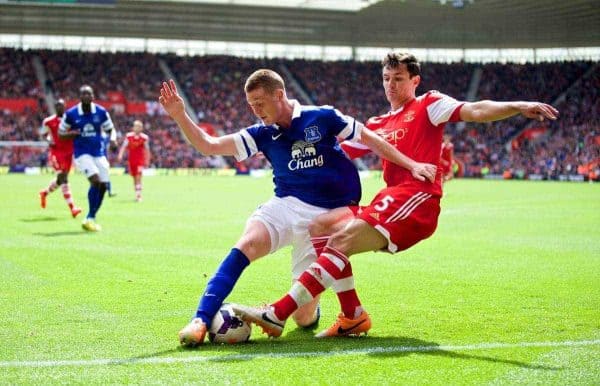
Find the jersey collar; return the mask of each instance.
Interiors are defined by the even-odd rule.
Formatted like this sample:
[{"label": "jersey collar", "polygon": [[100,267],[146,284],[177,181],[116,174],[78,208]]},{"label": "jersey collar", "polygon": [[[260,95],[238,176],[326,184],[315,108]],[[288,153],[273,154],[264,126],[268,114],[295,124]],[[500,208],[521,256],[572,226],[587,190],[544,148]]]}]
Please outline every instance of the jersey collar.
[{"label": "jersey collar", "polygon": [[[293,106],[292,117],[292,121],[297,118],[300,117],[302,111],[300,103],[295,99],[290,99],[290,103],[291,102]],[[272,127],[279,131],[281,129],[280,128],[277,124],[273,124]]]},{"label": "jersey collar", "polygon": [[388,114],[390,115],[394,115],[402,111],[409,105],[414,101],[417,99],[415,98],[413,98],[397,109],[395,110],[390,110]]},{"label": "jersey collar", "polygon": [[[78,112],[79,115],[83,115],[84,113],[82,108],[82,104],[81,102],[77,104],[77,108]],[[92,114],[95,114],[96,112],[96,107],[95,103],[91,102],[91,109],[90,109]]]},{"label": "jersey collar", "polygon": [[293,104],[292,120],[296,118],[300,117],[301,113],[301,106],[297,99],[292,99],[289,101]]}]

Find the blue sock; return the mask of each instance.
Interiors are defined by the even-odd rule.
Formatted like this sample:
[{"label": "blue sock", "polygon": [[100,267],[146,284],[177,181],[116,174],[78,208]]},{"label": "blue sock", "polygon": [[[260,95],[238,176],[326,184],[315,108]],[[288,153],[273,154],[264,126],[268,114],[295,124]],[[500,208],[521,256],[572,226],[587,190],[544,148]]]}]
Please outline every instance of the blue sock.
[{"label": "blue sock", "polygon": [[102,204],[106,191],[106,186],[104,185],[103,187],[102,185],[98,191],[98,197],[97,206],[95,211],[97,212],[100,208]]},{"label": "blue sock", "polygon": [[200,300],[198,308],[195,317],[201,318],[205,324],[209,327],[215,314],[217,313],[226,297],[229,295],[238,279],[241,275],[244,269],[248,266],[250,262],[243,252],[236,248],[233,248],[223,261],[213,276],[208,283],[205,291]]},{"label": "blue sock", "polygon": [[107,192],[110,194],[108,195],[112,194],[112,190],[111,183],[109,180],[106,184],[107,188]]},{"label": "blue sock", "polygon": [[88,199],[89,211],[87,217],[88,218],[95,218],[98,209],[99,193],[100,193],[98,188],[94,185],[90,185],[90,187],[88,191]]}]

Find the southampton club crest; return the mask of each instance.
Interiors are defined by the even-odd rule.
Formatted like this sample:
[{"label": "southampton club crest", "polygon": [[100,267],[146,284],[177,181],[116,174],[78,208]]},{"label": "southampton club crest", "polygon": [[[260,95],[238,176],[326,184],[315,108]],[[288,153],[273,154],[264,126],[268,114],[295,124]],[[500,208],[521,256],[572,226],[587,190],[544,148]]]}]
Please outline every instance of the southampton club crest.
[{"label": "southampton club crest", "polygon": [[[304,141],[297,141],[293,143],[291,150],[291,159],[288,164],[288,168],[291,170],[297,170],[323,166],[323,155],[317,155],[315,144]],[[317,132],[320,139],[320,134]]]}]

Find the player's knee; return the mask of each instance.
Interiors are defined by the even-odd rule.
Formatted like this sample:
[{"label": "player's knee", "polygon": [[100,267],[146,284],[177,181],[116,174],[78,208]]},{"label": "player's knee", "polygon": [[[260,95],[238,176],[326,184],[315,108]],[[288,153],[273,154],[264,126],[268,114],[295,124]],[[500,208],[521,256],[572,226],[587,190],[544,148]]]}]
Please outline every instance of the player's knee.
[{"label": "player's knee", "polygon": [[327,234],[327,228],[328,228],[326,220],[324,216],[321,215],[314,218],[308,226],[308,230],[311,237],[317,237],[322,236]]},{"label": "player's knee", "polygon": [[242,251],[247,258],[251,261],[255,260],[269,253],[269,246],[262,240],[251,237],[244,237],[236,244],[236,248]]}]

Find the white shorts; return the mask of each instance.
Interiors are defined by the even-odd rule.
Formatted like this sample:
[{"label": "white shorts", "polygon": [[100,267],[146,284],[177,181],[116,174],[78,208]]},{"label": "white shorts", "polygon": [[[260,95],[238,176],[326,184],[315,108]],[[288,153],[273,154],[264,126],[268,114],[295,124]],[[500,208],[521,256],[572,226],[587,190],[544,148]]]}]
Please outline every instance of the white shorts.
[{"label": "white shorts", "polygon": [[316,260],[316,255],[309,236],[308,230],[308,226],[313,219],[320,214],[328,212],[329,209],[319,207],[307,204],[294,197],[289,196],[284,198],[274,197],[260,206],[250,217],[247,221],[260,221],[265,225],[270,235],[271,243],[271,249],[270,254],[288,245],[293,245],[292,256],[292,262],[291,266],[293,279],[298,279],[302,272],[307,269],[310,264]]},{"label": "white shorts", "polygon": [[108,161],[105,156],[98,157],[94,157],[88,154],[83,154],[76,158],[75,159],[75,163],[78,169],[88,177],[88,178],[96,174],[98,175],[101,182],[109,182],[109,165]]}]

